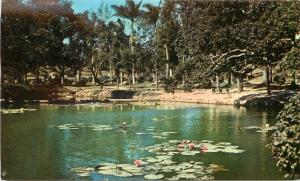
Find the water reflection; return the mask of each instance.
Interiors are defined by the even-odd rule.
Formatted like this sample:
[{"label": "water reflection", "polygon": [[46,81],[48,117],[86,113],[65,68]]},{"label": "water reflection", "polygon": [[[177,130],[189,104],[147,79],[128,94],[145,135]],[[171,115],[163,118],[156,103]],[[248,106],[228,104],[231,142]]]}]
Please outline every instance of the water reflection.
[{"label": "water reflection", "polygon": [[[216,179],[282,179],[282,175],[276,167],[270,153],[265,146],[267,142],[268,134],[242,129],[246,126],[274,124],[274,114],[265,112],[248,112],[244,110],[226,106],[186,106],[155,106],[120,104],[95,104],[91,105],[59,106],[41,106],[37,112],[9,115],[3,115],[2,134],[3,134],[2,149],[3,167],[7,172],[5,179],[70,179],[79,177],[70,172],[71,168],[85,166],[93,167],[98,164],[106,162],[119,163],[131,163],[136,159],[148,156],[152,154],[138,148],[163,142],[173,139],[212,140],[218,142],[227,141],[239,146],[247,152],[241,154],[210,153],[198,155],[194,157],[181,157],[175,158],[182,161],[189,160],[202,161],[206,163],[217,163],[223,165],[231,171],[216,174]],[[108,125],[114,128],[125,121],[131,129],[121,131],[117,129],[99,131],[91,129],[90,125]],[[74,124],[83,125],[78,129],[74,130],[68,129],[58,129],[57,125]],[[178,132],[159,139],[154,137],[154,134],[160,134],[166,131]],[[90,178],[103,178],[103,177],[94,175]]]}]

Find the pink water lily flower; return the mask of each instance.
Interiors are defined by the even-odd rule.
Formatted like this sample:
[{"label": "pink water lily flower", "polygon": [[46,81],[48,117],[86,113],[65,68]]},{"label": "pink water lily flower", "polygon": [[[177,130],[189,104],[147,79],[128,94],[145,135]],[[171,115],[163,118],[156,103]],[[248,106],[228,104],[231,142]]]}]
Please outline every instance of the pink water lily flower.
[{"label": "pink water lily flower", "polygon": [[135,160],[134,163],[136,167],[141,167],[142,165],[142,161],[140,160]]},{"label": "pink water lily flower", "polygon": [[195,144],[193,143],[189,143],[189,145],[188,145],[190,150],[194,148],[195,146]]},{"label": "pink water lily flower", "polygon": [[184,148],[184,144],[179,144],[178,147],[180,148]]},{"label": "pink water lily flower", "polygon": [[209,149],[205,146],[203,146],[199,149],[203,152],[207,152],[208,150]]}]

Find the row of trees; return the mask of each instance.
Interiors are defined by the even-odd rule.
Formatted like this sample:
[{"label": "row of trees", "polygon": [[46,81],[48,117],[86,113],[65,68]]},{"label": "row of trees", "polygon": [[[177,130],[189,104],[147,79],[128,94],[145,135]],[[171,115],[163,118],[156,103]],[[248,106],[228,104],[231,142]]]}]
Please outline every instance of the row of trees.
[{"label": "row of trees", "polygon": [[[81,70],[85,67],[89,69],[93,76],[93,83],[104,84],[98,77],[102,70],[108,70],[110,77],[116,81],[117,85],[122,81],[123,73],[127,73],[127,82],[135,84],[139,80],[148,75],[153,75],[157,89],[160,81],[164,77],[166,85],[174,89],[180,81],[183,87],[201,87],[206,88],[214,86],[219,90],[221,78],[225,77],[230,87],[234,76],[239,91],[242,91],[244,79],[256,68],[262,68],[266,70],[266,85],[270,95],[270,70],[279,70],[280,75],[285,78],[287,74],[293,76],[292,85],[296,80],[296,70],[299,70],[299,48],[295,36],[299,32],[300,8],[300,3],[296,1],[264,1],[256,2],[248,1],[238,2],[224,1],[220,2],[210,1],[176,1],[166,0],[157,5],[136,3],[132,0],[127,0],[124,6],[112,5],[113,12],[104,4],[95,12],[74,13],[69,1],[57,0],[48,5],[37,0],[25,1],[12,0],[4,3],[4,10],[1,21],[2,25],[2,66],[4,79],[18,80],[24,80],[29,72],[39,76],[43,67],[51,68],[59,73],[63,85],[65,75],[77,76],[77,82],[81,81]],[[126,27],[130,27],[130,36],[125,33]],[[120,17],[116,21],[112,21],[112,16]]]},{"label": "row of trees", "polygon": [[[238,90],[242,92],[242,84],[245,77],[256,68],[265,68],[267,73],[267,79],[266,84],[270,95],[270,79],[269,70],[275,67],[295,45],[295,35],[299,30],[299,14],[300,2],[252,2],[248,1],[240,2],[232,2],[228,1],[224,2],[180,1],[178,17],[180,19],[181,27],[178,32],[179,37],[177,41],[178,46],[178,55],[182,61],[185,61],[193,65],[188,67],[199,67],[196,69],[184,70],[198,77],[210,79],[215,76],[217,89],[219,86],[219,75],[227,75],[230,85],[230,76],[236,77]],[[291,67],[295,70],[296,66]]]}]

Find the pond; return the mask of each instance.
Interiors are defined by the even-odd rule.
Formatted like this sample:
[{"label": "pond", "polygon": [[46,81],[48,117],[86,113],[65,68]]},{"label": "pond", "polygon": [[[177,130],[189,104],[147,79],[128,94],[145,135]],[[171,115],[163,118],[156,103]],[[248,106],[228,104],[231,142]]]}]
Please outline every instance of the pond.
[{"label": "pond", "polygon": [[40,105],[36,111],[25,111],[24,113],[2,114],[2,178],[7,179],[89,179],[93,180],[106,179],[111,180],[126,179],[130,180],[135,179],[139,180],[144,178],[144,175],[123,178],[109,175],[104,175],[94,172],[86,176],[80,176],[74,172],[74,168],[83,167],[94,167],[102,163],[131,164],[136,160],[155,155],[144,148],[173,140],[193,140],[197,141],[206,140],[214,141],[214,143],[223,142],[229,142],[244,151],[240,153],[212,152],[202,152],[192,155],[175,155],[172,159],[175,163],[188,162],[201,162],[205,165],[215,164],[220,165],[227,169],[213,173],[213,179],[283,179],[283,173],[279,171],[269,149],[266,146],[270,132],[258,132],[254,129],[244,129],[249,126],[275,125],[276,112],[254,112],[243,109],[237,109],[230,106],[184,105],[145,105],[123,104],[88,104],[86,105],[68,105],[64,106],[52,105]]}]

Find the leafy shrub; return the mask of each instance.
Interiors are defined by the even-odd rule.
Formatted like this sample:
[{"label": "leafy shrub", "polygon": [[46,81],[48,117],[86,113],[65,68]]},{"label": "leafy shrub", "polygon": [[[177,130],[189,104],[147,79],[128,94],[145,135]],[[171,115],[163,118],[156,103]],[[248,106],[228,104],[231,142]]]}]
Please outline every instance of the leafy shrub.
[{"label": "leafy shrub", "polygon": [[140,83],[144,82],[145,80],[145,78],[142,74],[141,76],[137,76],[136,79],[137,82]]},{"label": "leafy shrub", "polygon": [[192,83],[188,82],[186,82],[183,87],[184,92],[192,92],[193,87]]},{"label": "leafy shrub", "polygon": [[81,77],[80,81],[75,83],[75,85],[80,86],[85,86],[87,84],[88,80],[87,78]]},{"label": "leafy shrub", "polygon": [[175,89],[176,90],[178,82],[174,77],[168,77],[170,78],[165,78],[164,81],[164,90],[169,93],[170,92],[174,93]]},{"label": "leafy shrub", "polygon": [[286,80],[284,76],[276,75],[275,75],[273,79],[273,81],[277,84],[281,85],[285,83]]},{"label": "leafy shrub", "polygon": [[279,168],[287,173],[285,176],[292,178],[299,178],[300,168],[300,95],[290,98],[290,100],[285,106],[281,112],[277,116],[278,121],[276,125],[276,129],[272,136],[272,140],[269,146],[271,149],[274,157],[278,160],[277,165]]},{"label": "leafy shrub", "polygon": [[145,75],[145,80],[149,82],[152,82],[153,80],[153,79],[152,75],[148,74],[149,75]]}]

